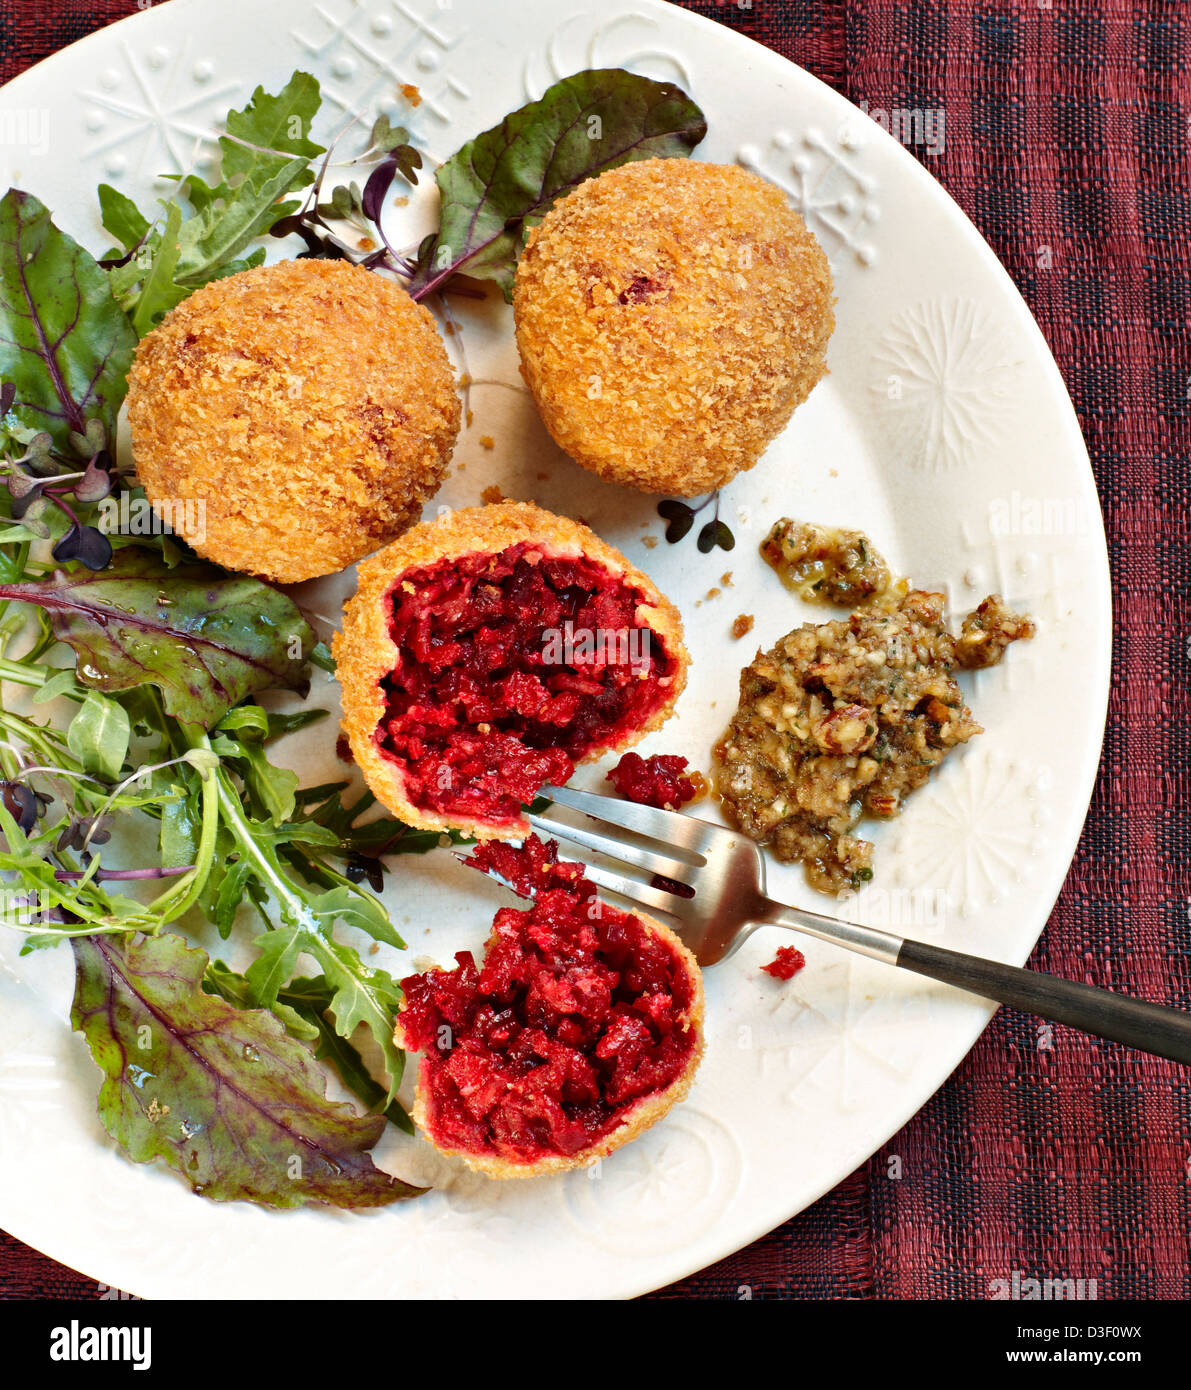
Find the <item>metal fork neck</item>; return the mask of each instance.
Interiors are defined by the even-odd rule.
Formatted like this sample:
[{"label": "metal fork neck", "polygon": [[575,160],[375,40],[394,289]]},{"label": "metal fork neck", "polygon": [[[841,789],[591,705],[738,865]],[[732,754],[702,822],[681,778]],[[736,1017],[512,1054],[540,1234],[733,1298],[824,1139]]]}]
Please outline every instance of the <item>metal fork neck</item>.
[{"label": "metal fork neck", "polygon": [[830,942],[842,945],[854,951],[887,964],[896,965],[904,941],[902,937],[875,928],[798,908],[787,906],[766,898],[760,898],[753,920],[763,925],[777,925]]}]

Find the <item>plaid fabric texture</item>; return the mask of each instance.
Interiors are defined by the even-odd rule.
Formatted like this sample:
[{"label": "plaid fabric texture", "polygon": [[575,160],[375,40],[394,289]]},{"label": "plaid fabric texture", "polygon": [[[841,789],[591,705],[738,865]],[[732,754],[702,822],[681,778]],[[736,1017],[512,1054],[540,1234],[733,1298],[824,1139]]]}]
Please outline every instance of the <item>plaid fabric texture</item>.
[{"label": "plaid fabric texture", "polygon": [[[946,153],[923,158],[988,239],[1026,297],[1063,371],[1089,443],[1107,526],[1115,593],[1115,662],[1107,735],[1096,796],[1068,881],[1032,963],[1039,968],[1191,1009],[1191,746],[1191,79],[1188,72],[1191,11],[1163,0],[951,0],[947,3],[783,0],[704,0],[684,6],[763,42],[870,107],[942,108],[946,113]],[[1038,1050],[1033,1020],[1004,1008],[951,1079],[903,1131],[833,1192],[760,1242],[658,1294],[660,1298],[990,1298],[1004,1279],[1094,1279],[1099,1298],[1187,1298],[1191,1293],[1191,1077],[1176,1066],[1056,1026],[1051,1051]],[[0,80],[138,6],[135,0],[6,0],[0,18]],[[0,1234],[0,1295],[97,1297],[97,1285]]]}]

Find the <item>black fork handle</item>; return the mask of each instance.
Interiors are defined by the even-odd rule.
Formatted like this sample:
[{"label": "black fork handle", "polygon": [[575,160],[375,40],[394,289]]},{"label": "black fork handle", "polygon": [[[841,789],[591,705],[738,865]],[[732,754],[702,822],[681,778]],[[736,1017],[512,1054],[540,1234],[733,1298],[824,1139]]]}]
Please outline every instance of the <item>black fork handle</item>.
[{"label": "black fork handle", "polygon": [[872,927],[761,899],[750,916],[754,922],[780,925],[987,998],[1165,1058],[1191,1065],[1191,1013],[1138,999],[1068,979],[950,950]]},{"label": "black fork handle", "polygon": [[1191,1014],[1050,974],[1023,969],[914,940],[904,940],[895,961],[898,966],[996,1001],[1159,1056],[1191,1064]]}]

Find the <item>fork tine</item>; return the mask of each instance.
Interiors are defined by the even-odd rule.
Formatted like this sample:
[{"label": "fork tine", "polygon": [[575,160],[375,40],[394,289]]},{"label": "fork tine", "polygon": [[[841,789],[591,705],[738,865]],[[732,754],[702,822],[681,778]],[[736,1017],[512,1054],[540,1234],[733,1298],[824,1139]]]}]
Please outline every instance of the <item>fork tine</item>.
[{"label": "fork tine", "polygon": [[[676,905],[684,901],[681,897],[629,878],[583,860],[579,860],[585,872],[585,876],[607,893],[611,893],[625,900],[631,910],[645,906],[656,912],[677,916]],[[519,891],[507,880],[488,866],[479,870],[493,881],[519,896]],[[456,858],[468,867],[477,868],[468,856],[456,854]]]},{"label": "fork tine", "polygon": [[545,786],[543,791],[552,801],[658,841],[662,844],[695,857],[695,863],[703,862],[705,844],[709,833],[721,829],[690,816],[568,787]]},{"label": "fork tine", "polygon": [[638,908],[642,907],[672,916],[677,916],[676,906],[685,900],[675,895],[610,871],[602,866],[584,863],[585,876],[598,886],[602,892],[615,894]]},{"label": "fork tine", "polygon": [[579,826],[575,826],[530,813],[527,818],[532,826],[550,837],[564,839],[583,846],[593,851],[664,877],[683,882],[695,871],[696,866],[678,859],[674,859],[643,846]]}]

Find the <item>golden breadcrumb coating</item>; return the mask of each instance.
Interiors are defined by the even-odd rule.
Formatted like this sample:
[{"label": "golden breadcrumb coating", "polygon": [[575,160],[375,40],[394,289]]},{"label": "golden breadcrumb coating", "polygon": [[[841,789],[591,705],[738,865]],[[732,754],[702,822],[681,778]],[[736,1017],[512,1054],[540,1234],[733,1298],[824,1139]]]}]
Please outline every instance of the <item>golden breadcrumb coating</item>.
[{"label": "golden breadcrumb coating", "polygon": [[[626,1108],[623,1120],[616,1129],[593,1145],[570,1156],[550,1154],[530,1163],[518,1163],[498,1155],[477,1154],[438,1145],[432,1135],[428,1093],[420,1074],[410,1116],[439,1151],[459,1156],[469,1168],[500,1180],[535,1177],[591,1166],[649,1129],[688,1094],[704,1052],[705,998],[701,971],[693,954],[673,931],[655,919],[638,912],[632,914],[648,932],[667,941],[690,978],[693,1004],[680,1019],[695,1034],[696,1043],[682,1072],[667,1088]],[[398,1012],[394,1036],[397,1046],[410,1052],[401,1021],[404,1004]]]},{"label": "golden breadcrumb coating", "polygon": [[[675,664],[665,703],[648,722],[615,746],[627,749],[666,720],[685,684],[688,660],[679,613],[644,574],[582,524],[551,513],[530,503],[506,502],[460,510],[420,524],[358,567],[358,592],[345,605],[342,632],[334,635],[333,648],[341,691],[344,729],[354,758],[376,799],[404,822],[423,829],[464,829],[480,838],[519,838],[531,831],[528,822],[459,821],[415,807],[407,798],[399,765],[380,751],[377,734],[386,706],[381,683],[397,666],[400,654],[389,633],[390,593],[406,572],[470,554],[494,554],[525,541],[540,545],[546,554],[587,557],[648,597],[637,609],[636,619],[658,635]],[[581,761],[595,761],[610,749],[593,748]]]},{"label": "golden breadcrumb coating", "polygon": [[581,465],[610,480],[649,492],[694,496],[710,491],[753,465],[826,371],[825,350],[834,325],[832,276],[825,254],[780,190],[743,168],[672,158],[630,163],[587,181],[558,203],[531,234],[517,270],[513,302],[523,374],[554,441]]},{"label": "golden breadcrumb coating", "polygon": [[[459,429],[460,405],[445,349],[431,314],[390,280],[345,262],[303,259],[256,268],[210,283],[179,304],[140,344],[130,373],[128,402],[134,462],[147,494],[201,555],[232,569],[292,583],[338,571],[410,527],[441,482]],[[202,500],[201,527],[187,535],[177,502]]]}]

